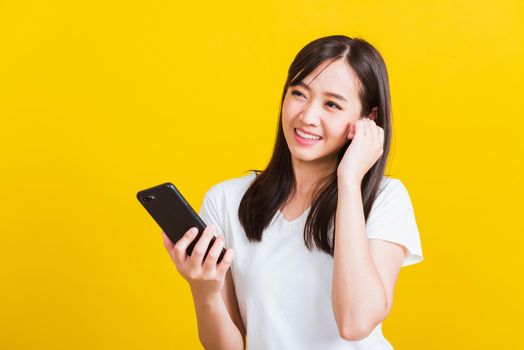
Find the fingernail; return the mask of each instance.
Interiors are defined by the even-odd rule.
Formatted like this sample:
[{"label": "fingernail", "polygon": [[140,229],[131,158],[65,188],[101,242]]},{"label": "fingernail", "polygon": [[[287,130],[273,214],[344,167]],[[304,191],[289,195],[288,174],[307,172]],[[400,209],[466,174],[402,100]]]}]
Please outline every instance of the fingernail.
[{"label": "fingernail", "polygon": [[191,233],[194,234],[198,232],[198,229],[196,227],[192,227],[191,229]]}]

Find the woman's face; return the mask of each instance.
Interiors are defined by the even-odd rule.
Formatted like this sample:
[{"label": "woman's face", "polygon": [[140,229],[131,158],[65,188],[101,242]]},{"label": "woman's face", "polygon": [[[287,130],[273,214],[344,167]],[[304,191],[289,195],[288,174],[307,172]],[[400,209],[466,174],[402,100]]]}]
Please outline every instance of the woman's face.
[{"label": "woman's face", "polygon": [[[358,95],[358,79],[342,58],[329,64],[328,60],[321,64],[298,85],[289,87],[286,93],[282,108],[282,125],[285,137],[292,156],[298,160],[307,161],[319,160],[328,161],[335,161],[339,151],[348,140],[349,125],[360,119],[361,105]],[[297,134],[297,129],[321,137],[317,140],[305,139]],[[340,96],[335,96],[331,92]]]}]

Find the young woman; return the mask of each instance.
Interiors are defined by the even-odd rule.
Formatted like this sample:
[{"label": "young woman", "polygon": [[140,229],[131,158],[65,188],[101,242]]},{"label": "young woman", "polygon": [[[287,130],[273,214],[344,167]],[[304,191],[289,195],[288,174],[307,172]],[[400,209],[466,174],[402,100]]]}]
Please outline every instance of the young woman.
[{"label": "young woman", "polygon": [[[290,67],[283,92],[276,142],[271,160],[264,171],[255,170],[246,175],[217,183],[206,194],[199,214],[208,225],[189,258],[184,251],[197,234],[190,230],[175,245],[164,235],[164,243],[179,272],[190,284],[196,310],[200,340],[206,349],[243,349],[247,343],[249,350],[266,349],[393,349],[381,332],[381,324],[391,309],[395,284],[401,267],[422,261],[422,253],[418,230],[409,194],[401,181],[384,175],[391,137],[391,117],[388,75],[381,55],[366,41],[338,35],[320,38],[306,45],[297,55]],[[217,238],[206,257],[205,252],[211,239],[218,230]],[[228,248],[223,260],[217,265],[217,257],[224,246]]]}]

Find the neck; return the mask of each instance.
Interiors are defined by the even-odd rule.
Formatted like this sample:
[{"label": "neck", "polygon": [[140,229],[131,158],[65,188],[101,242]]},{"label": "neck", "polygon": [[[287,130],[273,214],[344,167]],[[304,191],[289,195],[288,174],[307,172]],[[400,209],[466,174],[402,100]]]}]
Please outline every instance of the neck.
[{"label": "neck", "polygon": [[327,177],[335,171],[336,171],[336,160],[316,161],[318,162],[300,160],[293,157],[292,159],[292,163],[296,184],[296,190],[295,197],[302,198],[311,203],[312,198],[311,198],[316,188],[320,184],[323,179]]}]

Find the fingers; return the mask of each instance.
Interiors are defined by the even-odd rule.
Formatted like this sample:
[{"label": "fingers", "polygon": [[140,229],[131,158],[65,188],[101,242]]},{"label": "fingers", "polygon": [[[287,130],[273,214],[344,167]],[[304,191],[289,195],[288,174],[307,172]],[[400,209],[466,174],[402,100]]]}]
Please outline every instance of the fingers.
[{"label": "fingers", "polygon": [[377,152],[379,157],[383,154],[384,150],[384,129],[377,125],[376,122],[368,117],[362,117],[354,123],[355,128],[355,132],[352,143],[358,140],[358,144],[366,145],[365,147],[369,149]]},{"label": "fingers", "polygon": [[382,154],[384,135],[384,130],[376,124],[374,120],[369,119],[365,118],[367,120],[366,124],[368,132],[367,135],[373,138],[372,142],[377,146],[381,153]]},{"label": "fingers", "polygon": [[192,228],[185,233],[176,243],[173,247],[168,250],[173,257],[177,266],[181,266],[186,259],[187,254],[186,253],[186,249],[193,240],[197,235],[198,231],[196,228]]},{"label": "fingers", "polygon": [[358,122],[357,120],[357,125],[360,130],[360,133],[364,138],[367,137],[368,131],[367,124],[368,126],[367,118],[361,118]]},{"label": "fingers", "polygon": [[[383,138],[383,134],[384,130],[379,126],[377,125],[375,121],[366,117],[364,117],[357,121],[356,125],[359,125],[362,130],[362,134],[377,139]],[[359,124],[360,121],[360,126]]]},{"label": "fingers", "polygon": [[193,251],[191,255],[190,264],[190,268],[193,270],[200,270],[201,266],[202,266],[203,258],[208,247],[211,239],[214,235],[216,228],[212,223],[205,228],[203,233],[194,247]]},{"label": "fingers", "polygon": [[[209,225],[204,230],[201,236],[196,243],[190,257],[187,256],[186,251],[187,247],[195,240],[198,235],[198,230],[188,230],[174,245],[164,231],[162,231],[164,243],[165,246],[180,272],[188,281],[194,279],[208,281],[219,279],[224,280],[227,271],[230,267],[234,257],[233,249],[225,249],[225,253],[219,264],[217,264],[218,259],[224,249],[225,240],[223,235],[214,236],[217,229],[216,225]],[[202,263],[205,254],[213,237],[216,237],[205,259],[204,263]]]},{"label": "fingers", "polygon": [[352,123],[351,122],[348,126],[347,132],[346,136],[348,140],[350,140],[354,138],[355,134],[355,125]]},{"label": "fingers", "polygon": [[380,127],[377,126],[375,121],[374,120],[370,120],[370,128],[375,139],[378,140],[379,140],[380,137],[379,132]]},{"label": "fingers", "polygon": [[230,266],[233,260],[234,256],[234,252],[232,248],[229,249],[228,248],[223,258],[216,268],[217,273],[221,278],[225,278],[226,273]]},{"label": "fingers", "polygon": [[218,258],[224,246],[224,239],[223,235],[218,235],[215,240],[211,249],[210,250],[203,263],[203,270],[207,272],[213,272],[214,274],[216,267]]},{"label": "fingers", "polygon": [[354,139],[359,139],[364,131],[364,118],[360,118],[362,119],[357,120],[355,124],[354,123],[355,132]]}]

